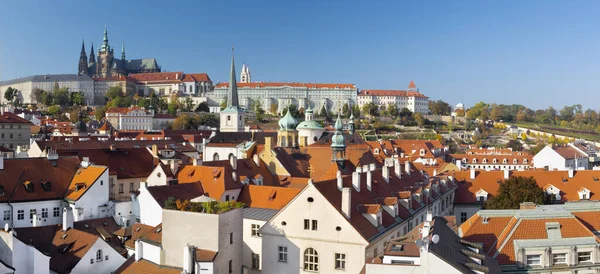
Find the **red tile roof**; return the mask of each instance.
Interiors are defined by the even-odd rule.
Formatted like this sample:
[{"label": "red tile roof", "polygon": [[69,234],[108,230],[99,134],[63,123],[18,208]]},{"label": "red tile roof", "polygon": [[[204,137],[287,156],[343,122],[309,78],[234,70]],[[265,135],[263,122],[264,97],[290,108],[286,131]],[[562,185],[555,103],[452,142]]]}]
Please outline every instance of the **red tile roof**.
[{"label": "red tile roof", "polygon": [[245,185],[242,190],[238,198],[238,201],[243,203],[249,207],[258,208],[274,209],[279,210],[289,203],[300,191],[300,189],[292,188],[268,186]]},{"label": "red tile roof", "polygon": [[419,92],[408,91],[404,90],[361,90],[358,96],[392,96],[407,97],[411,97],[430,98]]},{"label": "red tile roof", "polygon": [[135,250],[135,241],[140,238],[141,238],[146,234],[152,231],[154,227],[139,223],[134,223],[132,227],[128,229],[132,230],[131,231],[131,235],[128,238],[124,243],[124,246],[130,249]]},{"label": "red tile roof", "polygon": [[[328,84],[306,83],[297,83],[275,82],[252,82],[250,83],[237,83],[238,88],[253,88],[276,87],[283,87],[287,86],[292,87],[306,88],[325,89],[356,89],[356,86],[353,84]],[[225,82],[223,83],[218,83],[214,88],[228,88],[229,84]]]},{"label": "red tile roof", "polygon": [[158,265],[152,262],[145,259],[142,259],[138,261],[135,261],[135,256],[131,256],[131,257],[113,273],[118,274],[177,274],[181,274],[182,268]]},{"label": "red tile roof", "polygon": [[231,168],[227,167],[196,166],[191,165],[188,165],[180,168],[176,176],[178,180],[179,184],[191,183],[196,182],[200,182],[204,191],[204,194],[219,201],[226,190],[237,189],[243,188],[241,184],[233,180]]},{"label": "red tile roof", "polygon": [[191,183],[182,183],[173,185],[157,186],[151,186],[147,188],[148,191],[151,195],[162,208],[166,200],[171,196],[182,201],[191,200],[200,196],[204,195],[204,191],[201,183],[197,182],[193,182]]},{"label": "red tile roof", "polygon": [[417,87],[413,80],[411,80],[408,86],[408,89],[416,89]]},{"label": "red tile roof", "polygon": [[553,147],[554,152],[555,151],[564,158],[567,159],[582,158],[586,158],[587,156],[583,153],[577,149],[571,146],[567,145],[565,146],[557,146]]},{"label": "red tile roof", "polygon": [[0,115],[0,124],[9,123],[27,124],[34,125],[29,121],[24,119],[10,112],[4,112],[4,114]]}]

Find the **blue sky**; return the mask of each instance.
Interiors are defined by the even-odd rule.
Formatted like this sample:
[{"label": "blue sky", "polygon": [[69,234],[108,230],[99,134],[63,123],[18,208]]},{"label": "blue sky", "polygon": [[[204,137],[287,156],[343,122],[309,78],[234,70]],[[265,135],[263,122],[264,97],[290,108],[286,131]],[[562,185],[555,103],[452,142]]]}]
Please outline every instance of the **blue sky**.
[{"label": "blue sky", "polygon": [[0,78],[7,79],[44,73],[76,73],[82,38],[86,43],[86,51],[93,41],[96,49],[102,41],[104,25],[108,26],[110,43],[120,57],[121,40],[125,40],[127,58],[155,57],[165,71],[207,72],[215,82],[228,80],[230,49],[234,44],[238,71],[243,62],[250,65],[253,81],[276,81],[353,83],[362,89],[404,89],[413,78],[423,94],[455,104],[461,101],[469,106],[479,101],[522,104],[533,108],[560,107],[566,104],[581,104],[586,108],[596,108],[600,93],[600,1],[509,0],[503,1],[364,1],[340,0],[269,1],[105,1],[6,1],[1,4],[0,29]]}]

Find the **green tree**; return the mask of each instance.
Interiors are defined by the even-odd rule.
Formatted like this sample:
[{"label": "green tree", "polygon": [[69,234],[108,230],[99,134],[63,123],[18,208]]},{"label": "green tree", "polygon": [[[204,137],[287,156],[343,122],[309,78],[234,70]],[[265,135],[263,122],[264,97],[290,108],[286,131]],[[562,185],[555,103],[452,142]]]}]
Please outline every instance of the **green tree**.
[{"label": "green tree", "polygon": [[289,110],[292,116],[293,117],[297,119],[301,117],[299,110],[298,110],[296,105],[292,104],[287,107],[289,108],[285,108],[282,113],[282,116],[284,116],[286,115]]},{"label": "green tree", "polygon": [[59,89],[53,92],[53,98],[52,102],[54,105],[67,106],[69,103],[69,99],[70,97],[69,92],[67,87],[62,87],[64,88],[59,88]]},{"label": "green tree", "polygon": [[85,97],[79,92],[74,92],[70,94],[70,104],[74,106],[84,106],[85,104]]},{"label": "green tree", "polygon": [[191,111],[193,110],[194,102],[192,98],[188,96],[184,101],[183,105],[183,109],[186,111]]},{"label": "green tree", "polygon": [[11,87],[8,87],[5,92],[4,94],[4,98],[8,101],[6,102],[12,102],[15,96],[15,89]]},{"label": "green tree", "polygon": [[480,103],[475,104],[472,108],[468,110],[467,114],[467,118],[474,120],[476,119],[487,120],[489,115],[489,110],[490,106],[487,104],[483,102],[478,102]]},{"label": "green tree", "polygon": [[353,104],[352,111],[355,118],[360,118],[361,113],[360,108],[356,103],[354,106]]},{"label": "green tree", "polygon": [[209,126],[210,127],[218,127],[219,125],[219,117],[212,113],[208,114],[202,115],[198,117],[198,125],[194,128],[198,128],[199,125]]},{"label": "green tree", "polygon": [[168,113],[174,116],[178,115],[177,114],[177,110],[181,108],[180,106],[179,97],[175,94],[174,94],[170,96],[170,101],[168,105]]},{"label": "green tree", "polygon": [[256,121],[260,123],[261,122],[264,120],[264,116],[265,112],[260,102],[255,100],[256,101],[253,101],[251,108],[255,113],[256,117]]},{"label": "green tree", "polygon": [[426,122],[426,118],[420,113],[416,113],[415,115],[414,113],[414,119],[418,126],[420,127],[424,126]]},{"label": "green tree", "polygon": [[348,113],[349,108],[348,103],[345,103],[342,107],[342,116],[345,117],[349,117],[349,111]]},{"label": "green tree", "polygon": [[374,104],[370,102],[364,105],[362,111],[367,115],[374,117],[378,117],[379,115],[379,108]]},{"label": "green tree", "polygon": [[207,113],[210,112],[210,109],[207,103],[205,102],[201,102],[196,109],[195,112],[203,112]]},{"label": "green tree", "polygon": [[52,105],[53,97],[53,96],[52,92],[48,91],[43,91],[42,94],[42,101],[41,101],[43,105],[48,106]]},{"label": "green tree", "polygon": [[118,97],[123,97],[123,91],[122,87],[118,86],[111,86],[106,93],[106,97],[110,100],[114,99]]},{"label": "green tree", "polygon": [[521,142],[517,140],[510,140],[505,147],[510,148],[514,151],[521,151],[523,150],[523,146]]},{"label": "green tree", "polygon": [[57,105],[53,105],[49,107],[48,108],[48,113],[52,116],[57,117],[62,111],[61,107]]},{"label": "green tree", "polygon": [[164,209],[175,210],[179,209],[177,207],[176,198],[172,196],[169,196],[167,200],[164,203]]},{"label": "green tree", "polygon": [[227,99],[225,99],[225,100],[221,102],[220,107],[221,110],[224,110],[227,106]]},{"label": "green tree", "polygon": [[272,115],[277,115],[277,111],[278,107],[277,103],[271,103],[270,108],[269,110]]},{"label": "green tree", "polygon": [[39,104],[43,104],[43,94],[45,91],[41,89],[37,88],[34,88],[30,96],[30,100],[35,102]]},{"label": "green tree", "polygon": [[399,112],[397,107],[396,104],[388,104],[387,108],[387,112],[389,116],[393,117],[397,117]]},{"label": "green tree", "polygon": [[497,192],[497,195],[490,198],[485,204],[485,209],[519,209],[522,202],[532,202],[539,205],[544,204],[546,199],[544,191],[538,185],[536,181],[533,177],[528,177],[516,176],[505,180],[501,183]]},{"label": "green tree", "polygon": [[96,120],[100,121],[101,120],[105,117],[106,112],[106,108],[107,107],[104,106],[96,108],[95,112],[95,116]]},{"label": "green tree", "polygon": [[429,109],[431,113],[431,114],[438,115],[450,115],[451,111],[451,106],[446,102],[439,100],[435,101],[429,101]]},{"label": "green tree", "polygon": [[54,82],[54,83],[53,87],[52,92],[55,92],[59,90],[60,88],[59,84],[57,83],[59,82]]},{"label": "green tree", "polygon": [[328,113],[325,107],[325,105],[323,105],[319,113],[319,116],[324,118],[328,117]]}]

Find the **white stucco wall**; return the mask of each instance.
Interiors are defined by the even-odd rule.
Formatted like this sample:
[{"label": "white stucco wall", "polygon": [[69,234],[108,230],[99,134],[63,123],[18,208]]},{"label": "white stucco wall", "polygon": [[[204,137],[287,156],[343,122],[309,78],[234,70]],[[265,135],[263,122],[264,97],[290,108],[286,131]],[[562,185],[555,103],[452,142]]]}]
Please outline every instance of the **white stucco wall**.
[{"label": "white stucco wall", "polygon": [[78,208],[82,208],[84,213],[82,217],[83,218],[75,219],[76,221],[80,220],[100,218],[106,217],[110,216],[110,212],[107,210],[107,206],[109,199],[109,172],[107,168],[102,174],[92,185],[80,198],[80,199],[71,204],[72,209]]},{"label": "white stucco wall", "polygon": [[129,225],[131,225],[135,222],[140,218],[139,207],[138,202],[139,198],[137,198],[133,201],[120,202],[118,201],[110,201],[113,205],[113,209],[112,215],[115,220],[119,225],[123,226],[127,226],[127,221],[129,221]]},{"label": "white stucco wall", "polygon": [[556,152],[550,147],[546,146],[539,152],[533,157],[533,161],[534,167],[539,168],[543,168],[546,166],[548,166],[550,170],[556,169],[561,170],[566,170],[565,163],[565,159]]},{"label": "white stucco wall", "polygon": [[[148,243],[142,241],[141,243],[142,249],[142,254],[143,258],[150,261],[155,263],[156,264],[161,264],[161,247]],[[178,267],[182,267],[182,263],[181,265],[172,265]]]},{"label": "white stucco wall", "polygon": [[148,177],[146,181],[149,187],[150,186],[160,186],[167,185],[167,181],[168,179],[161,165],[157,165],[156,167]]},{"label": "white stucco wall", "polygon": [[[334,257],[336,252],[346,254],[346,273],[359,273],[365,262],[365,247],[369,244],[350,224],[345,217],[340,214],[314,186],[309,185],[261,229],[263,241],[262,246],[262,273],[312,273],[303,271],[303,254],[308,247],[313,248],[318,252],[320,273],[335,273]],[[278,246],[286,246],[288,250],[288,263],[278,262]],[[304,230],[304,219],[317,220],[318,224],[318,230]],[[313,197],[313,202],[307,202],[309,197]],[[342,229],[339,231],[335,230],[338,225]],[[282,222],[286,223],[285,227]]]},{"label": "white stucco wall", "polygon": [[[252,236],[252,224],[258,225],[261,227],[266,223],[265,221],[248,219],[243,219],[243,243],[244,241],[242,256],[242,262],[244,266],[248,269],[248,273],[253,274],[260,273],[262,272],[252,269],[252,254],[258,254],[261,262],[262,262],[262,237],[258,236]],[[259,264],[259,270],[261,265]]]},{"label": "white stucco wall", "polygon": [[[74,267],[71,273],[76,274],[80,273],[83,274],[95,273],[102,274],[109,274],[116,270],[120,266],[124,263],[126,259],[118,254],[112,247],[102,240],[99,237],[88,251],[81,259],[78,264]],[[102,260],[96,260],[96,255],[98,250],[102,250]],[[92,265],[89,260],[93,260],[94,262]],[[109,256],[107,261],[106,256]]]},{"label": "white stucco wall", "polygon": [[143,185],[140,189],[140,193],[137,199],[139,205],[140,215],[140,222],[147,225],[152,226],[156,226],[162,222],[162,208]]},{"label": "white stucco wall", "polygon": [[[38,225],[41,226],[58,224],[62,222],[62,208],[60,200],[48,200],[50,201],[30,202],[16,203],[12,203],[13,207],[13,211],[12,215],[14,227],[32,227],[32,219],[30,219],[30,209],[36,209],[38,220]],[[42,218],[42,209],[47,207],[48,211],[48,218]],[[23,210],[24,214],[24,220],[18,220],[18,214],[19,210]],[[53,212],[54,207],[59,207],[59,216],[54,218]]]}]

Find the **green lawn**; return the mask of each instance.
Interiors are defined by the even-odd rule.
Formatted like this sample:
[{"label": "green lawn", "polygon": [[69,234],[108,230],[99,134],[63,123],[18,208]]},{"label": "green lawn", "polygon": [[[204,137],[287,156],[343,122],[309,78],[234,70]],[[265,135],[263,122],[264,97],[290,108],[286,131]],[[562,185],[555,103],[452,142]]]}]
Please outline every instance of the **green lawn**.
[{"label": "green lawn", "polygon": [[549,133],[582,139],[590,141],[600,141],[600,134],[596,133],[589,132],[585,133],[579,131],[584,131],[586,130],[581,130],[564,127],[554,125],[550,125],[534,123],[514,123],[516,126],[528,128]]}]

